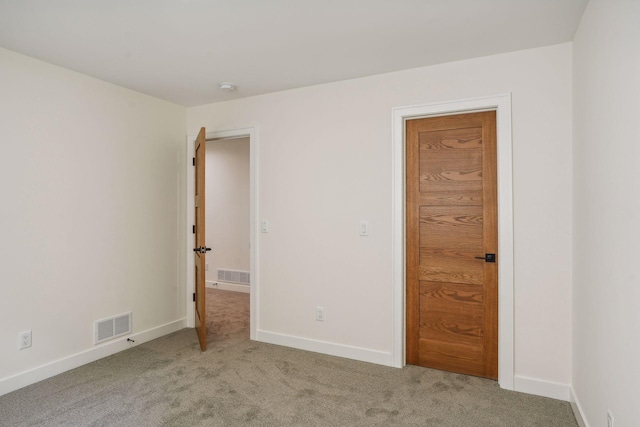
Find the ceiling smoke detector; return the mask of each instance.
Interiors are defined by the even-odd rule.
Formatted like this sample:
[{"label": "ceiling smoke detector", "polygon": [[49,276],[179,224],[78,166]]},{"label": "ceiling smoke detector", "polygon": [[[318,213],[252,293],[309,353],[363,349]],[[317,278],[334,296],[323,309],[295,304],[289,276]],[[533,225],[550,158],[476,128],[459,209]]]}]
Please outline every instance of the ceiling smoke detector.
[{"label": "ceiling smoke detector", "polygon": [[230,83],[220,83],[219,85],[219,89],[223,91],[230,92],[235,91],[236,88],[234,84]]}]

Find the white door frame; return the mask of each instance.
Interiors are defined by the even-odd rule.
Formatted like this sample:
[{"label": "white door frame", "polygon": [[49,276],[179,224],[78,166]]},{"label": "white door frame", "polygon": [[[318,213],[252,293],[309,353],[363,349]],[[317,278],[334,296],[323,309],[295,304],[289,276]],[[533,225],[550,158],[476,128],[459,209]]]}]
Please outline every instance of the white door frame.
[{"label": "white door frame", "polygon": [[392,196],[393,200],[392,217],[392,262],[393,344],[393,366],[402,367],[406,362],[405,348],[406,338],[405,309],[406,305],[405,270],[406,263],[405,256],[405,121],[416,118],[492,110],[496,110],[497,142],[498,212],[498,298],[498,381],[502,389],[514,390],[514,280],[513,221],[511,105],[511,93],[493,96],[423,105],[393,108],[393,127],[392,168],[393,179]]},{"label": "white door frame", "polygon": [[[258,236],[259,228],[257,223],[258,219],[258,148],[257,127],[246,127],[236,129],[213,131],[207,131],[206,136],[207,141],[219,139],[248,137],[250,146],[250,339],[255,340],[257,328],[259,293]],[[186,310],[187,316],[187,327],[195,327],[195,310],[192,295],[195,291],[194,255],[193,250],[195,243],[192,231],[193,220],[195,212],[194,197],[195,185],[191,159],[194,157],[194,145],[195,135],[187,135],[187,163],[188,170],[186,182],[187,186],[187,217],[187,226],[185,231],[188,235],[186,252],[187,256],[187,286],[187,306]]]}]

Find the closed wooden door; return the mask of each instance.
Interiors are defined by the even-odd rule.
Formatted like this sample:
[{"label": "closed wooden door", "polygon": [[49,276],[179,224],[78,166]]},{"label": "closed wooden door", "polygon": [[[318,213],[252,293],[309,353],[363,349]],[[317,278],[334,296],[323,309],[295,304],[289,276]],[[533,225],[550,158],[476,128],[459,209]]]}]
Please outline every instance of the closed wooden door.
[{"label": "closed wooden door", "polygon": [[411,364],[494,379],[498,376],[497,294],[497,200],[496,121],[495,111],[410,120],[406,122],[406,293],[406,361]]},{"label": "closed wooden door", "polygon": [[207,249],[205,242],[205,163],[206,141],[206,132],[205,128],[201,128],[197,138],[194,143],[195,155],[194,163],[195,169],[195,251],[195,293],[194,297],[195,307],[195,326],[200,345],[202,351],[206,350],[207,344],[206,337],[207,333],[206,324],[206,303],[205,280],[205,261]]}]

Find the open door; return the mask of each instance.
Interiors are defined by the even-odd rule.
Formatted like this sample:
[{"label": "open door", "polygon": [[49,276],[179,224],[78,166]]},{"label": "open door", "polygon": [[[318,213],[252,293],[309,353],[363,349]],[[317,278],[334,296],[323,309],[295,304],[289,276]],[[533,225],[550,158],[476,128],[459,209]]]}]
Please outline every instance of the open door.
[{"label": "open door", "polygon": [[212,250],[205,245],[205,168],[206,132],[204,126],[200,131],[194,143],[195,147],[195,158],[194,162],[195,170],[195,257],[195,326],[200,344],[201,350],[205,352],[207,344],[206,339],[207,334],[206,327],[205,260],[206,256],[206,252]]}]

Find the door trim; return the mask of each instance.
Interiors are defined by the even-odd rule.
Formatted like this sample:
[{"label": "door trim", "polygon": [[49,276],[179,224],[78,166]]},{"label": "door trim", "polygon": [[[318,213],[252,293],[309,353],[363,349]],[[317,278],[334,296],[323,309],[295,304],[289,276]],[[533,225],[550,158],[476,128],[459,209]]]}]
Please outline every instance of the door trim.
[{"label": "door trim", "polygon": [[[206,140],[239,138],[248,137],[250,146],[250,261],[250,339],[255,340],[258,326],[259,288],[259,270],[258,255],[259,251],[258,200],[258,135],[256,126],[206,132]],[[188,172],[186,179],[187,202],[186,223],[187,243],[186,248],[187,258],[186,309],[187,327],[195,327],[195,311],[191,296],[195,289],[195,275],[193,269],[188,267],[194,264],[194,254],[192,249],[195,245],[192,230],[193,221],[189,219],[194,217],[195,207],[193,197],[189,197],[195,192],[195,186],[193,173]],[[188,171],[191,171],[191,160],[194,155],[193,139],[197,136],[189,134],[187,138],[186,148],[187,152],[187,163]]]},{"label": "door trim", "polygon": [[406,233],[405,214],[405,121],[411,119],[492,110],[496,110],[497,156],[498,196],[498,250],[500,254],[500,262],[498,266],[498,382],[502,389],[514,390],[514,273],[512,159],[511,106],[511,93],[492,96],[421,105],[392,108],[392,115],[392,253],[392,299],[393,309],[392,352],[393,366],[401,368],[406,364],[405,346],[406,338],[405,309],[406,286],[405,281],[405,237]]}]

